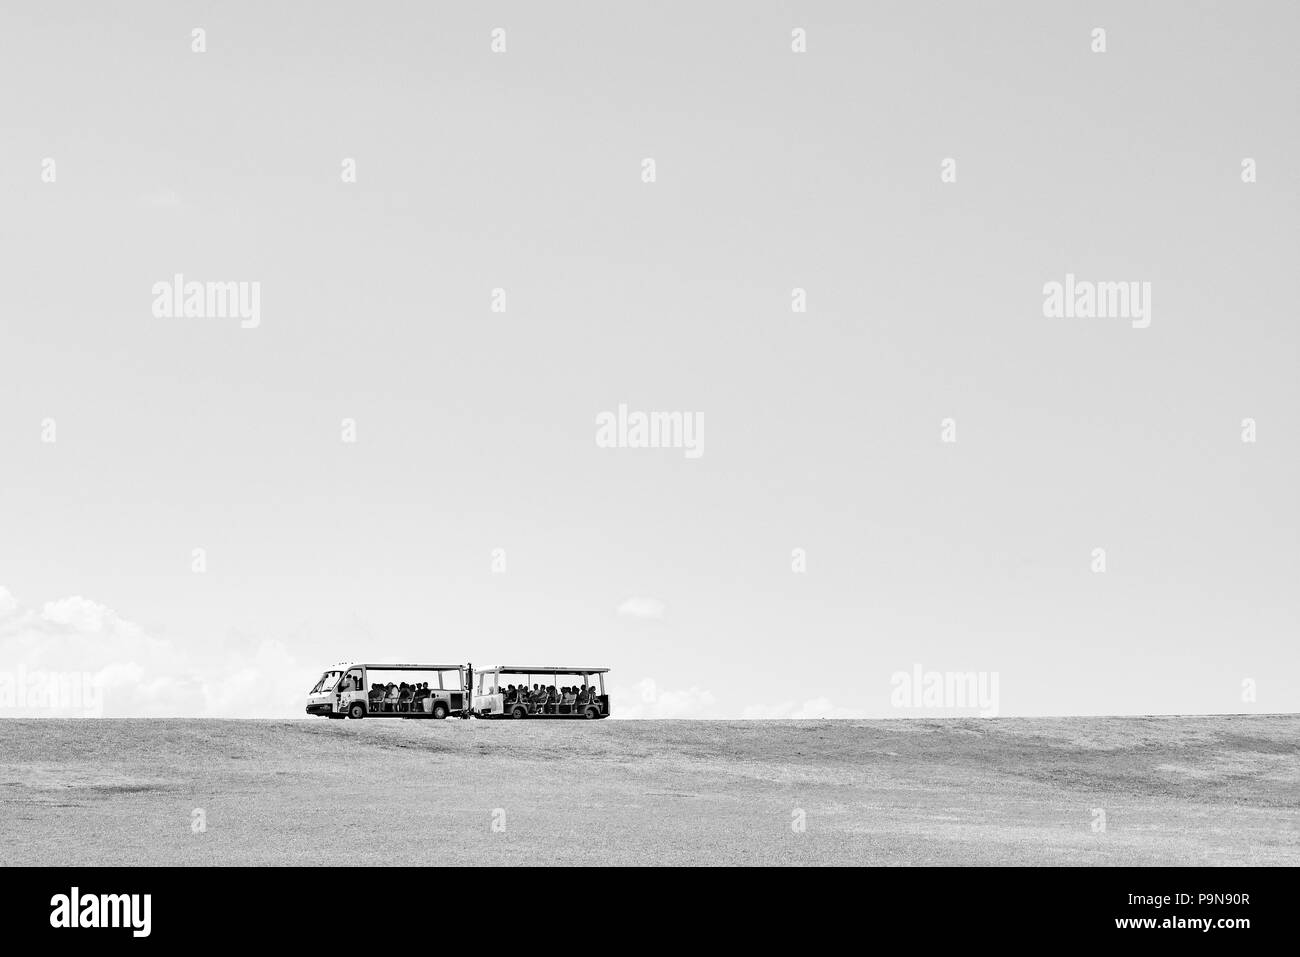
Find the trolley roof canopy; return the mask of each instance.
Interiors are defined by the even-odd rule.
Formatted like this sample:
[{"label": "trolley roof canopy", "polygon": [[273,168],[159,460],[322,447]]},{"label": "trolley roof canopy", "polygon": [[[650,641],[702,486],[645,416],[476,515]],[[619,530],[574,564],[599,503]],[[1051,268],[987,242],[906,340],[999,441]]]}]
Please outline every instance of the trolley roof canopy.
[{"label": "trolley roof canopy", "polygon": [[486,671],[514,674],[540,674],[544,673],[567,674],[598,674],[608,673],[610,669],[601,667],[573,667],[551,666],[531,666],[501,665],[493,668],[481,669]]},{"label": "trolley roof canopy", "polygon": [[419,670],[424,671],[441,670],[463,670],[465,666],[461,664],[426,664],[404,663],[355,663],[351,667],[363,667],[368,669],[385,670]]}]

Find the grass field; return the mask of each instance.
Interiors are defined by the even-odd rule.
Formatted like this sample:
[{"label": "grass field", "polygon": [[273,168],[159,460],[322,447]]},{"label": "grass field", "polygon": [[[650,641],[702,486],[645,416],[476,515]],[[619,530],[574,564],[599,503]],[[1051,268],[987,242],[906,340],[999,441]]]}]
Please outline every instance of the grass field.
[{"label": "grass field", "polygon": [[[507,864],[1300,864],[1300,716],[751,722],[221,721],[175,720],[0,720],[0,864],[190,864],[415,865]],[[202,809],[206,831],[194,833],[194,809]],[[1097,807],[1105,811],[1105,831],[1093,831]]]}]

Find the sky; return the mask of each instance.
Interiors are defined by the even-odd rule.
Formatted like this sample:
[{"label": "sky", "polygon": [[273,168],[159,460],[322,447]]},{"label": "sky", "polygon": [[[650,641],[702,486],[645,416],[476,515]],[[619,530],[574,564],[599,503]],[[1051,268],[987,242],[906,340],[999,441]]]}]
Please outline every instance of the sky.
[{"label": "sky", "polygon": [[[32,675],[90,675],[107,716],[298,716],[319,673],[342,659],[606,666],[620,717],[900,717],[977,714],[969,702],[904,695],[904,675],[995,675],[1000,716],[1300,711],[1297,328],[1291,278],[1297,259],[1296,5],[1282,2],[1109,4],[755,3],[60,3],[14,2],[0,16],[0,495],[0,715],[76,713],[14,695]],[[1149,288],[1147,317],[1047,317],[1044,287],[1068,278]],[[260,284],[258,317],[157,315],[155,284],[184,281]],[[620,409],[684,415],[699,431],[694,448],[608,447],[596,423]]]}]

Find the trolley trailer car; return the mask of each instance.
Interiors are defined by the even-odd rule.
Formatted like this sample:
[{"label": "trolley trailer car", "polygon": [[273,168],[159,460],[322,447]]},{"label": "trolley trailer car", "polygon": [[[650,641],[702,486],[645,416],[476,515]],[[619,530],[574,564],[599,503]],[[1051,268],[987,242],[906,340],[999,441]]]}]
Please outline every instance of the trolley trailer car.
[{"label": "trolley trailer car", "polygon": [[488,718],[568,718],[599,719],[610,715],[609,697],[605,687],[605,676],[610,669],[593,667],[529,666],[500,666],[479,671],[471,708],[476,716]]}]

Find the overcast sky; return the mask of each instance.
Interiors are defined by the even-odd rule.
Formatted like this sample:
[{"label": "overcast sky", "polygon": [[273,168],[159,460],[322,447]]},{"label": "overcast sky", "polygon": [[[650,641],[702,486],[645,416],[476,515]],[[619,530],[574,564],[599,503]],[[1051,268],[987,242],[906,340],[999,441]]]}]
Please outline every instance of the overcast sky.
[{"label": "overcast sky", "polygon": [[[609,666],[623,716],[912,716],[891,703],[891,675],[914,670],[997,673],[1001,715],[1300,711],[1297,252],[1296,4],[564,3],[22,3],[0,16],[0,582],[0,668],[93,673],[109,714],[297,715],[321,670],[343,658]],[[1150,283],[1150,321],[1044,317],[1044,284],[1077,280]],[[153,285],[185,280],[260,283],[259,319],[156,317]],[[598,446],[597,416],[627,409],[682,412],[705,424],[700,450]]]}]

